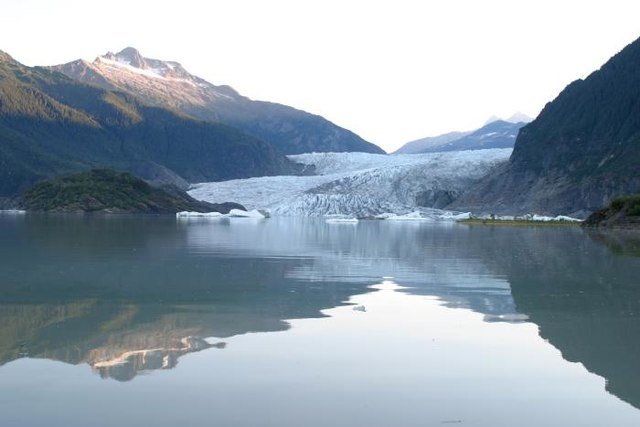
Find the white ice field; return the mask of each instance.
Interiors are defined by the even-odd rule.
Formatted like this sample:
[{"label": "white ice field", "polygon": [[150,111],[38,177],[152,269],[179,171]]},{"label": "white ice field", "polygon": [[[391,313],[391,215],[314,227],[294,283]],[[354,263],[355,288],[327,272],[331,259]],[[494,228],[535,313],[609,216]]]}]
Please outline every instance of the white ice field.
[{"label": "white ice field", "polygon": [[356,217],[370,217],[386,213],[401,215],[418,211],[424,216],[440,216],[443,211],[418,206],[418,199],[439,194],[459,194],[495,167],[509,158],[512,149],[488,149],[484,150],[402,155],[389,155],[358,153],[313,153],[288,156],[295,162],[315,165],[317,176],[273,176],[194,184],[189,192],[194,198],[214,203],[231,201],[243,204],[248,210],[257,209],[267,211],[273,216],[309,216],[342,215]]}]

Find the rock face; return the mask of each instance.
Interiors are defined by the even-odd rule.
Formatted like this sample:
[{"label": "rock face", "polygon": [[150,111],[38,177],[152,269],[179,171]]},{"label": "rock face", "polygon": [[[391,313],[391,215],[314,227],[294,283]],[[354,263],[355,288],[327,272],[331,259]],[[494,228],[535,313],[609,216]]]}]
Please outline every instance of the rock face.
[{"label": "rock face", "polygon": [[586,79],[573,82],[563,90],[557,98],[546,106],[536,120],[521,129],[509,162],[453,203],[451,208],[498,213],[516,213],[569,214],[583,217],[607,204],[608,200],[617,195],[638,192],[640,188],[640,71],[640,39],[629,45]]},{"label": "rock face", "polygon": [[79,83],[60,73],[44,68],[23,66],[6,55],[0,55],[0,198],[8,200],[37,181],[97,167],[104,167],[129,171],[157,183],[169,183],[184,187],[185,183],[279,174],[297,173],[298,168],[268,144],[228,126],[204,122],[164,108],[146,106],[131,95],[113,92]]},{"label": "rock face", "polygon": [[103,169],[90,171],[37,184],[25,192],[22,204],[26,209],[34,211],[57,212],[97,212],[120,213],[174,213],[185,210],[203,212],[217,211],[227,214],[231,209],[244,208],[236,203],[211,204],[198,201],[176,188],[166,190],[153,187],[130,174]]},{"label": "rock face", "polygon": [[355,134],[332,123],[321,117],[280,104],[252,100],[239,94],[229,86],[217,86],[191,74],[176,62],[145,58],[137,50],[129,47],[115,54],[110,52],[97,58],[91,63],[81,60],[52,67],[70,77],[81,82],[99,86],[104,89],[123,91],[131,94],[152,105],[172,108],[202,120],[219,122],[232,126],[269,143],[284,154],[295,154],[309,152],[339,152],[354,151],[376,153],[384,153],[382,149],[364,140]]}]

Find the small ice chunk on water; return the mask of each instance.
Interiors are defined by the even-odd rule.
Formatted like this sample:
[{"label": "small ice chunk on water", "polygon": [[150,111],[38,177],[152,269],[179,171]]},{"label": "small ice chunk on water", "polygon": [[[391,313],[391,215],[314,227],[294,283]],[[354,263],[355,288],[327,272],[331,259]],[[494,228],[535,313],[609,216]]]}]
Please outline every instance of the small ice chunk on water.
[{"label": "small ice chunk on water", "polygon": [[329,218],[325,219],[325,222],[331,224],[356,224],[360,221],[359,220],[355,218]]},{"label": "small ice chunk on water", "polygon": [[391,215],[387,217],[387,220],[396,221],[428,221],[432,220],[431,218],[423,217],[419,211],[413,211],[415,212],[408,213],[404,215]]},{"label": "small ice chunk on water", "polygon": [[188,211],[182,211],[176,213],[176,217],[179,218],[185,218],[194,217],[203,218],[201,217],[208,218],[220,218],[224,216],[222,213],[218,212],[205,212],[207,213]]},{"label": "small ice chunk on water", "polygon": [[210,212],[204,213],[198,212],[184,211],[176,213],[176,218],[188,218],[192,217],[199,218],[253,218],[262,219],[267,217],[262,213],[257,210],[246,211],[238,209],[232,209],[228,214],[224,214],[217,212]]},{"label": "small ice chunk on water", "polygon": [[264,217],[266,216],[257,210],[245,211],[238,209],[233,209],[225,216],[233,218],[254,218],[261,219],[266,218]]}]

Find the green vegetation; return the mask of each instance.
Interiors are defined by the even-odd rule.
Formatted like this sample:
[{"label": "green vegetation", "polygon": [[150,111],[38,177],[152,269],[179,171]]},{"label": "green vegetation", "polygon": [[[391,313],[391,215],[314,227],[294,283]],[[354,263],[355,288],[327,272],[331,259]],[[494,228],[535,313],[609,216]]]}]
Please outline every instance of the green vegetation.
[{"label": "green vegetation", "polygon": [[174,213],[180,211],[187,210],[204,212],[213,210],[208,205],[190,198],[186,194],[179,196],[151,186],[131,174],[104,169],[96,169],[90,171],[37,184],[25,192],[23,199],[23,204],[26,209],[34,211],[59,212],[105,212],[128,213]]},{"label": "green vegetation", "polygon": [[38,181],[95,168],[111,168],[121,170],[132,170],[134,164],[149,163],[171,171],[188,182],[212,181],[254,176],[293,173],[297,171],[297,167],[268,144],[228,126],[201,121],[172,110],[144,105],[131,95],[109,91],[79,83],[60,73],[41,67],[27,67],[0,55],[0,197],[13,197]]},{"label": "green vegetation", "polygon": [[615,212],[620,211],[624,209],[628,216],[640,216],[640,194],[634,194],[618,197],[610,201],[609,205],[609,209]]},{"label": "green vegetation", "polygon": [[[296,154],[316,151],[327,152],[359,151],[384,154],[382,149],[364,140],[357,135],[330,122],[322,117],[276,103],[252,100],[242,96],[228,86],[213,86],[190,74],[179,65],[172,67],[171,73],[196,84],[189,86],[159,83],[157,79],[128,79],[114,78],[111,70],[107,68],[99,61],[92,64],[79,60],[53,68],[78,81],[121,93],[127,93],[136,97],[146,104],[179,111],[199,119],[228,125],[256,138],[269,143],[281,153],[288,154]],[[128,48],[115,55],[124,57],[134,66],[148,65],[154,67],[157,61],[145,58],[133,48]]]},{"label": "green vegetation", "polygon": [[608,207],[595,212],[586,219],[584,223],[585,227],[601,227],[624,228],[640,228],[640,194],[631,194],[614,198],[609,203]]}]

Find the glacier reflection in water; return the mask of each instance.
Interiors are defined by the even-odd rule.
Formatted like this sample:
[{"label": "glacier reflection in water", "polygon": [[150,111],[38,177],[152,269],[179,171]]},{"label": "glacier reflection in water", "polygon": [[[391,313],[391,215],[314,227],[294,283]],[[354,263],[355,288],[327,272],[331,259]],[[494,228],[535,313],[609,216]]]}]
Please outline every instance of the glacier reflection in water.
[{"label": "glacier reflection in water", "polygon": [[[640,418],[634,406],[640,406],[637,375],[640,292],[635,280],[640,270],[638,258],[617,254],[578,229],[475,227],[452,224],[362,222],[352,227],[311,219],[232,220],[176,222],[174,218],[90,217],[26,217],[0,219],[0,377],[0,425],[135,425],[215,422],[220,425],[438,425],[446,422],[473,425],[635,425]],[[107,380],[102,382],[87,366]]]}]

